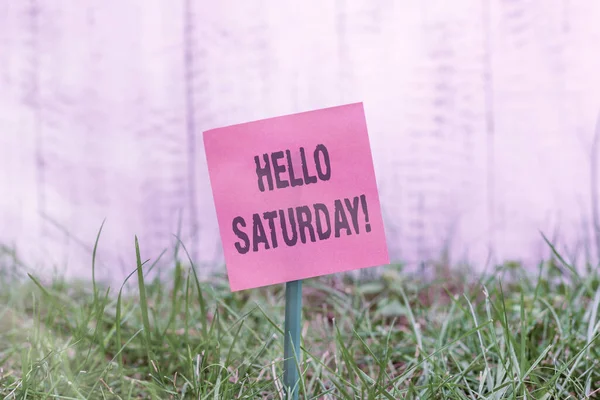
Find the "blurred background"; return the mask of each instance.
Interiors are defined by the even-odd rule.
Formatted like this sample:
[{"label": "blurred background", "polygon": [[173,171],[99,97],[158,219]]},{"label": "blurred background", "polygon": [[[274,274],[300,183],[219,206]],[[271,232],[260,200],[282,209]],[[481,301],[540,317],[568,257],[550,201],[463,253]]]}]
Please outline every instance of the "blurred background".
[{"label": "blurred background", "polygon": [[598,175],[593,167],[598,153],[595,127],[600,105],[600,2],[593,0],[352,0],[284,2],[118,0],[63,2],[48,0],[0,0],[0,241],[39,272],[58,269],[72,277],[90,278],[91,250],[101,224],[106,219],[98,251],[97,278],[119,283],[135,265],[134,234],[139,237],[143,258],[155,258],[166,248],[165,263],[169,262],[177,231],[203,273],[225,270],[201,137],[204,129],[360,101],[364,103],[392,260],[414,265],[439,259],[443,253],[453,264],[468,260],[479,270],[493,261],[521,260],[534,268],[541,257],[550,254],[540,232],[551,238],[568,257],[597,262],[600,245],[597,233]]}]

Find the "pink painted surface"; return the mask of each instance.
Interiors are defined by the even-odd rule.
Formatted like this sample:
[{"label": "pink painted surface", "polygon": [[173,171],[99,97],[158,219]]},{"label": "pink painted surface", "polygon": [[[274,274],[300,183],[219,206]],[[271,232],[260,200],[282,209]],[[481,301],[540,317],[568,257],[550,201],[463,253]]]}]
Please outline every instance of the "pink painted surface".
[{"label": "pink painted surface", "polygon": [[[204,142],[210,179],[231,290],[236,291],[368,267],[389,264],[389,258],[365,116],[362,102],[267,119],[215,129],[204,132]],[[263,177],[264,191],[259,189],[255,156],[259,156],[261,169],[265,165],[264,154],[290,150],[291,166],[296,179],[303,177],[303,168],[299,151],[302,146],[305,150],[308,175],[317,177],[316,183],[278,188],[273,177],[273,190],[269,190],[268,179]],[[288,246],[283,238],[279,216],[273,220],[277,243],[275,248],[269,222],[262,217],[264,213],[283,209],[287,217],[289,209],[307,205],[311,211],[311,224],[314,228],[314,242],[308,228],[303,228],[306,240],[302,244],[298,213],[294,213],[298,231],[296,244]],[[315,203],[326,204],[330,216],[331,232],[328,238],[319,239],[314,208]],[[336,238],[336,216],[334,203],[340,199],[351,230],[343,229]],[[254,213],[259,214],[268,244],[261,242],[255,248],[252,232],[256,229],[253,225]],[[330,160],[329,168],[325,165],[323,152],[318,153],[323,177],[328,180],[319,180],[313,151],[321,144],[325,146]],[[245,220],[245,227],[237,225],[239,229],[248,235],[248,245],[234,232],[233,221],[239,215]],[[368,225],[359,200],[353,198],[365,195],[368,208]],[[280,177],[291,182],[285,155],[277,164],[286,166]],[[235,243],[240,243],[242,253],[236,249]],[[324,233],[327,229],[321,212]],[[350,210],[346,205],[346,197],[350,203]],[[274,163],[270,162],[272,173]],[[290,227],[288,219],[285,226]]]},{"label": "pink painted surface", "polygon": [[[219,1],[169,2],[154,0],[83,2],[76,3],[0,1],[0,228],[0,244],[13,248],[30,270],[51,278],[57,270],[63,277],[91,279],[92,249],[101,223],[106,218],[96,257],[96,278],[118,288],[135,266],[134,235],[138,236],[143,258],[159,263],[151,275],[168,275],[173,265],[177,235],[187,247],[200,276],[205,279],[222,270],[223,253],[200,133],[211,128],[341,104],[364,101],[391,261],[404,264],[403,271],[433,270],[441,255],[451,264],[468,265],[480,272],[506,260],[520,260],[536,274],[539,260],[551,254],[539,231],[554,239],[561,254],[583,269],[587,261],[596,266],[599,258],[594,233],[592,186],[600,187],[600,174],[592,173],[592,156],[600,159],[600,147],[593,153],[596,117],[600,108],[600,2],[551,0],[547,2],[458,0],[451,2],[411,0],[399,2],[361,0],[333,2],[306,1],[292,7],[284,3]],[[381,269],[369,269],[350,274],[364,277]],[[180,251],[181,263],[187,264],[187,257]]]}]

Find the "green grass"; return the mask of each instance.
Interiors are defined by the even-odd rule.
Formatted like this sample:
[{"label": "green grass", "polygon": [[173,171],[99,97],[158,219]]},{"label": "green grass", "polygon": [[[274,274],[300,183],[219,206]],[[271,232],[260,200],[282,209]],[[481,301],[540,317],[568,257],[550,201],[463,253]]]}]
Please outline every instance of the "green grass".
[{"label": "green grass", "polygon": [[[600,395],[599,335],[600,321],[600,282],[596,271],[582,278],[558,256],[540,265],[536,276],[528,276],[517,263],[501,266],[492,276],[475,279],[464,273],[445,274],[433,281],[402,273],[399,266],[388,266],[381,278],[360,284],[348,278],[324,277],[305,281],[300,397],[307,399],[398,399],[402,398],[441,399],[583,399]],[[33,275],[25,282],[5,276],[0,283],[0,396],[9,399],[205,399],[281,399],[284,284],[231,294],[224,276],[216,276],[208,282],[199,281],[192,266],[177,262],[168,281],[144,280],[150,263],[144,263],[136,242],[137,266],[129,277],[135,289],[126,292],[99,284],[58,281],[43,283]]]}]

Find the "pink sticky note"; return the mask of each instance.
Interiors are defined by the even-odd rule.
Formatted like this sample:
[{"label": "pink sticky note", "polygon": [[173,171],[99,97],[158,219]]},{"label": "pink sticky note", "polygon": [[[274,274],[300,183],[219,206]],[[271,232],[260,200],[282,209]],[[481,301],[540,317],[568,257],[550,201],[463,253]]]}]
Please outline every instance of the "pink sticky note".
[{"label": "pink sticky note", "polygon": [[236,291],[368,267],[390,264],[364,111],[362,103],[357,103],[250,122],[206,131],[203,136],[210,178],[231,291]]}]

